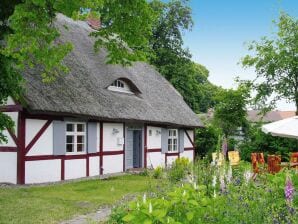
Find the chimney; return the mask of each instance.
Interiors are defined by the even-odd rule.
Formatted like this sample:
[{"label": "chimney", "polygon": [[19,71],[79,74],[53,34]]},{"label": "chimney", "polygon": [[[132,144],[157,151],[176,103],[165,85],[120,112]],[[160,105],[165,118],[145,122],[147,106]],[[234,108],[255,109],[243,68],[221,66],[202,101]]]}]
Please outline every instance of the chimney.
[{"label": "chimney", "polygon": [[94,18],[91,17],[87,18],[87,24],[92,28],[96,30],[99,30],[101,26],[101,23],[99,18]]}]

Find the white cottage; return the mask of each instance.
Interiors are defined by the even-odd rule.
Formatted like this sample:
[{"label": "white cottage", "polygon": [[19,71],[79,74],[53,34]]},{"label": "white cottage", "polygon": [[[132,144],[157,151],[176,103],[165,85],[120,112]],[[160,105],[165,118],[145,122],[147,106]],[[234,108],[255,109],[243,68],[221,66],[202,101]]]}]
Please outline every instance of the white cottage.
[{"label": "white cottage", "polygon": [[180,94],[151,66],[145,63],[138,62],[129,67],[106,64],[106,52],[102,50],[96,54],[93,49],[94,40],[88,34],[93,31],[84,21],[74,21],[62,15],[58,15],[56,25],[62,33],[58,41],[65,42],[72,42],[74,49],[65,59],[65,63],[70,69],[70,73],[51,84],[44,84],[38,71],[28,71],[23,75],[26,81],[24,97],[19,103],[10,98],[5,106],[1,106],[0,110],[12,117],[16,124],[15,131],[7,130],[8,144],[0,144],[0,182],[7,182],[17,184],[27,184],[49,182],[113,173],[123,172],[132,168],[153,168],[159,166],[166,166],[179,157],[186,157],[193,161],[194,155],[194,128],[203,126],[198,118],[186,104]]}]

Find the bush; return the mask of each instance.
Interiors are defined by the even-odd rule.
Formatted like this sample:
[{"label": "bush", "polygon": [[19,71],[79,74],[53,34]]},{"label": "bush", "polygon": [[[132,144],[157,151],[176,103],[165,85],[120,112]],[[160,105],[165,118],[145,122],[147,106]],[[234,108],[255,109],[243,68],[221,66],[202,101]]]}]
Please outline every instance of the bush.
[{"label": "bush", "polygon": [[176,182],[180,181],[184,178],[185,178],[187,174],[191,172],[191,165],[190,161],[186,158],[182,157],[175,160],[172,164],[172,165],[170,169],[168,169],[167,175],[168,173],[168,177],[170,181],[171,182]]},{"label": "bush", "polygon": [[156,179],[161,179],[163,177],[164,171],[163,167],[159,166],[155,168],[153,172],[153,177]]}]

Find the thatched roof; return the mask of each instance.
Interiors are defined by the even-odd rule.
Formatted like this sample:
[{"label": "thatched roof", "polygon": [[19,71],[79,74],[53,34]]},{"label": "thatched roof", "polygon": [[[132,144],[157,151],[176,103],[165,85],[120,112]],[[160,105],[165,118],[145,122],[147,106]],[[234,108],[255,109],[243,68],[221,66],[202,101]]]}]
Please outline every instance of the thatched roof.
[{"label": "thatched roof", "polygon": [[[67,41],[72,43],[75,47],[72,51],[65,59],[65,63],[70,69],[70,73],[63,77],[59,77],[57,81],[50,84],[46,84],[42,83],[40,75],[36,72],[27,72],[24,76],[27,81],[26,86],[26,92],[24,97],[27,104],[27,109],[32,113],[55,114],[85,117],[89,119],[95,119],[125,121],[139,121],[150,123],[191,127],[198,127],[203,125],[196,115],[187,105],[181,96],[168,81],[164,78],[151,66],[145,63],[138,62],[128,67],[106,64],[106,52],[103,50],[95,54],[93,46],[94,41],[88,34],[93,31],[84,21],[74,21],[62,15],[58,15],[56,24],[61,32],[61,37],[58,39],[63,42]],[[141,93],[136,95],[132,95],[110,91],[107,88],[113,81],[120,78],[130,80]]]}]

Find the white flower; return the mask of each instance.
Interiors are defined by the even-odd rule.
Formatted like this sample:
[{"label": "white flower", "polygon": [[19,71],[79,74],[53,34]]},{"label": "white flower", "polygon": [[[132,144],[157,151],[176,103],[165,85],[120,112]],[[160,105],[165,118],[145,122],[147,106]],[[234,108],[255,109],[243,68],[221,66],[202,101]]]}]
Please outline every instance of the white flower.
[{"label": "white flower", "polygon": [[212,186],[215,187],[217,182],[217,178],[216,175],[213,175]]},{"label": "white flower", "polygon": [[214,192],[213,197],[216,198],[216,192],[214,188]]},{"label": "white flower", "polygon": [[152,213],[152,205],[150,201],[149,206],[149,213]]},{"label": "white flower", "polygon": [[230,183],[232,179],[233,175],[232,177],[232,168],[230,164],[228,171],[227,172],[226,178],[228,183]]},{"label": "white flower", "polygon": [[245,171],[243,175],[244,175],[244,178],[247,184],[249,181],[250,181],[253,175],[253,173],[252,172],[248,170],[249,171]]},{"label": "white flower", "polygon": [[198,190],[198,187],[196,183],[194,181],[193,186],[195,190]]},{"label": "white flower", "polygon": [[146,203],[146,194],[144,194],[143,197],[143,203]]}]

